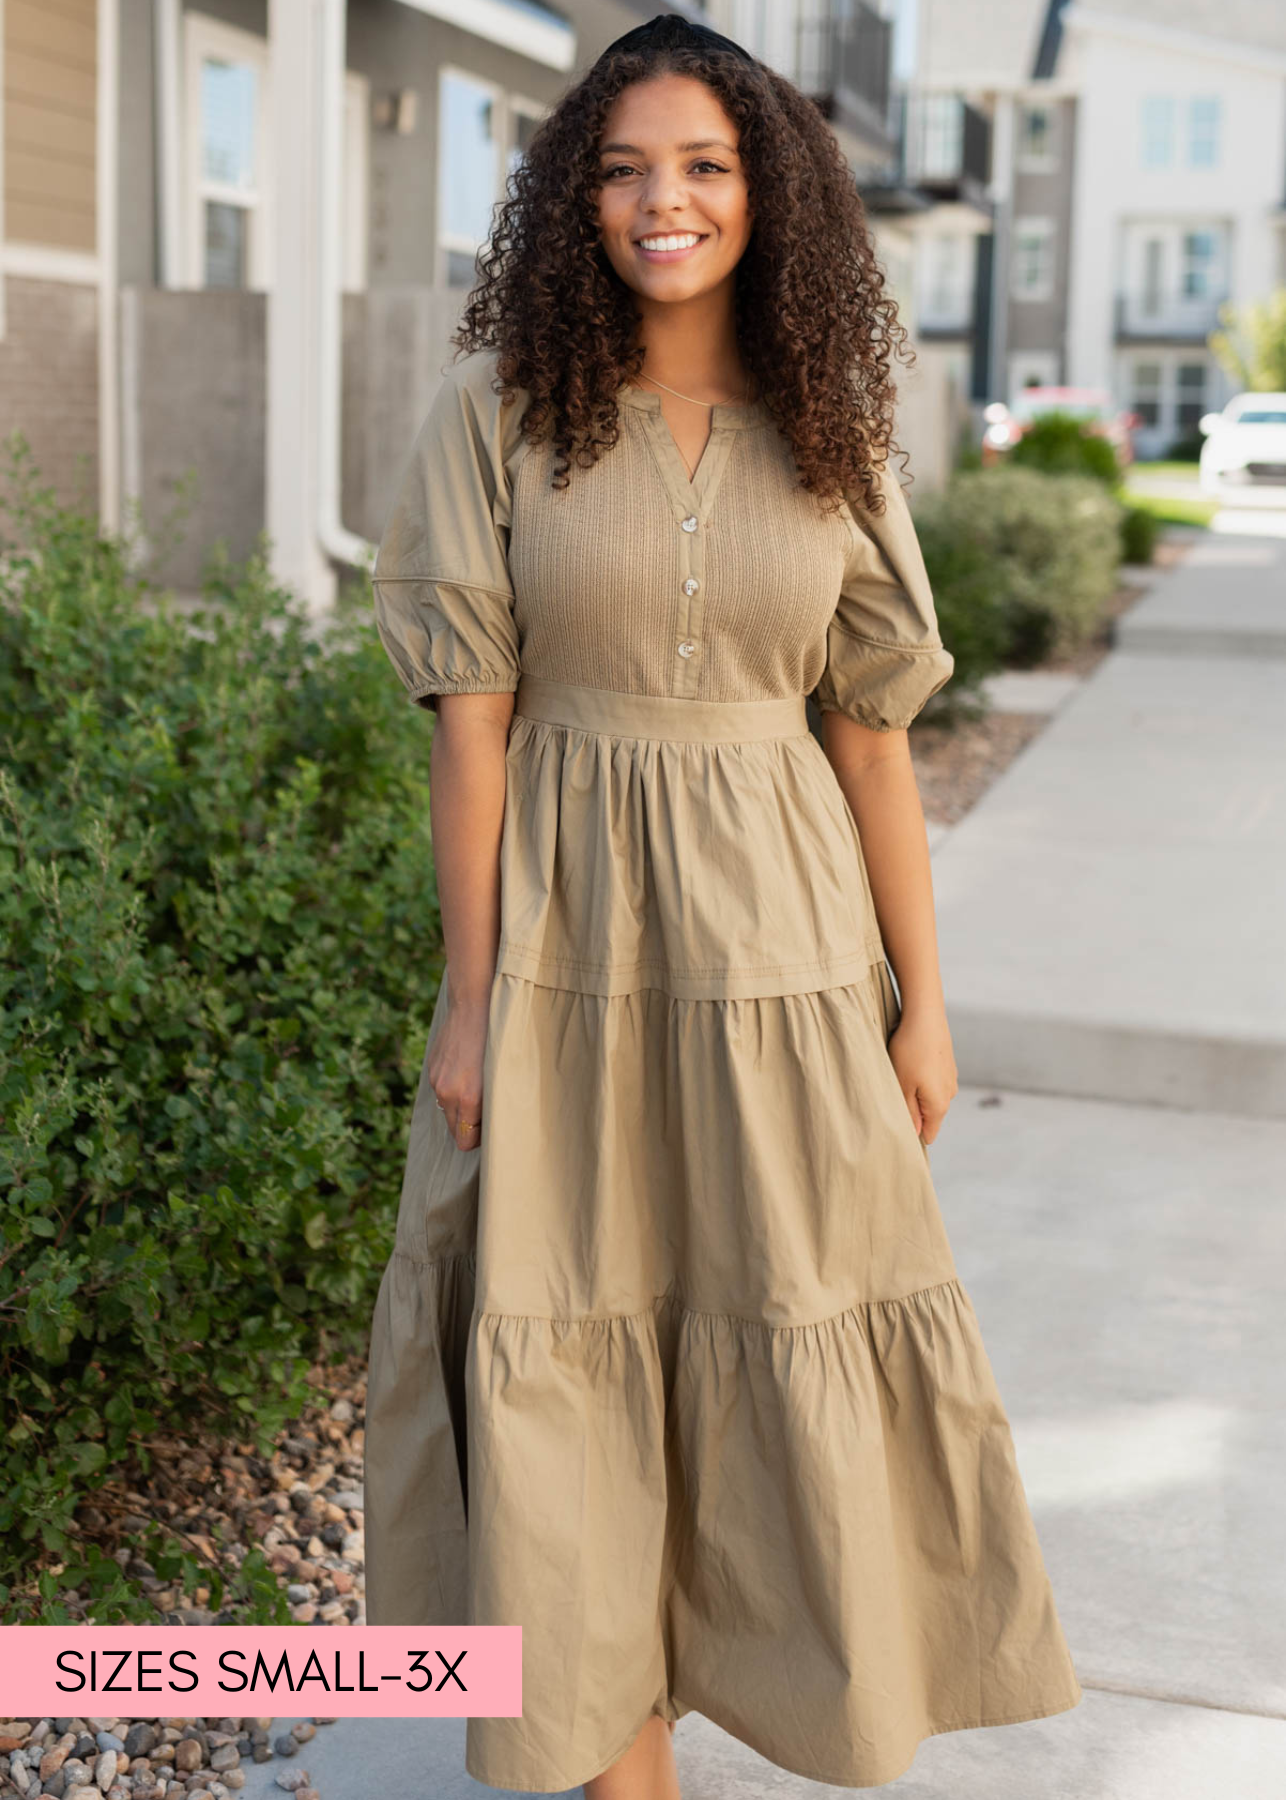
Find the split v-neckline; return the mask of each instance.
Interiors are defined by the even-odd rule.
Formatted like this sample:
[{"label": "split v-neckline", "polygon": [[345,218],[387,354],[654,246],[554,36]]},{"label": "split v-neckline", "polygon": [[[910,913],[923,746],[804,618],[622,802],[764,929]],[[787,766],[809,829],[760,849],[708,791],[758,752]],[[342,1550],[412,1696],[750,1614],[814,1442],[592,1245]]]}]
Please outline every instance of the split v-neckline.
[{"label": "split v-neckline", "polygon": [[765,415],[761,401],[712,403],[709,435],[695,470],[690,473],[662,407],[661,394],[625,383],[618,397],[637,409],[669,495],[680,517],[691,514],[705,518],[713,502],[738,430],[762,423]]}]

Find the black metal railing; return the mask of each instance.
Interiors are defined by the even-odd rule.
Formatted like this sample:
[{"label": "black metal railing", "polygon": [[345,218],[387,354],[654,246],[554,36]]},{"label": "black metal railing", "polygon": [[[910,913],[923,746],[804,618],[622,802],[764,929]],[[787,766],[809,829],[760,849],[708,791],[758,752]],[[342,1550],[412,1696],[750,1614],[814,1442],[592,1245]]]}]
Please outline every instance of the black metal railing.
[{"label": "black metal railing", "polygon": [[955,94],[913,94],[900,96],[902,164],[905,179],[921,187],[955,189],[965,184],[985,185],[990,181],[991,123],[987,116]]},{"label": "black metal railing", "polygon": [[837,107],[855,107],[867,123],[882,131],[888,126],[893,25],[865,0],[803,0],[796,26],[796,85],[819,101],[828,117],[834,117]]}]

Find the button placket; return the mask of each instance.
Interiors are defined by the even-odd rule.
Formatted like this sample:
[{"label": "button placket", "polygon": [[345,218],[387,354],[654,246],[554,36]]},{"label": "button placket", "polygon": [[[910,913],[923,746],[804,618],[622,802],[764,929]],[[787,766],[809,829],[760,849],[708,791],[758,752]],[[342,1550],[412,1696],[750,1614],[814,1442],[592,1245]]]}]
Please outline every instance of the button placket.
[{"label": "button placket", "polygon": [[679,604],[676,612],[677,630],[670,652],[674,674],[671,692],[677,697],[696,698],[705,648],[702,633],[705,574],[705,540],[715,499],[738,433],[736,426],[716,413],[708,440],[694,476],[689,474],[659,407],[650,407],[637,414],[650,445],[653,459],[671,503],[675,532],[680,548],[676,561]]},{"label": "button placket", "polygon": [[698,513],[687,513],[680,522],[679,534],[680,552],[678,559],[680,604],[678,610],[679,628],[675,649],[675,678],[672,692],[679,697],[693,698],[697,694],[703,645],[701,635],[704,580],[704,525]]}]

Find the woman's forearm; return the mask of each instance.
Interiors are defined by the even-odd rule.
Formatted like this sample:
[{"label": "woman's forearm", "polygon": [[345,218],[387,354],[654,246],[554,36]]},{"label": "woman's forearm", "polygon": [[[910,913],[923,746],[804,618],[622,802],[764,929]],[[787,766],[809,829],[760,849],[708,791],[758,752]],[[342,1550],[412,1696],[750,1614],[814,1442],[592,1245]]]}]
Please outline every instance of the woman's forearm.
[{"label": "woman's forearm", "polygon": [[926,827],[905,731],[874,733],[841,715],[824,714],[826,751],[859,830],[881,936],[900,989],[903,1011],[944,1008]]},{"label": "woman's forearm", "polygon": [[498,949],[500,910],[500,847],[505,802],[508,731],[514,705],[512,694],[464,694],[441,696],[433,736],[430,770],[431,829],[440,911],[453,1002],[486,1002],[493,982]]}]

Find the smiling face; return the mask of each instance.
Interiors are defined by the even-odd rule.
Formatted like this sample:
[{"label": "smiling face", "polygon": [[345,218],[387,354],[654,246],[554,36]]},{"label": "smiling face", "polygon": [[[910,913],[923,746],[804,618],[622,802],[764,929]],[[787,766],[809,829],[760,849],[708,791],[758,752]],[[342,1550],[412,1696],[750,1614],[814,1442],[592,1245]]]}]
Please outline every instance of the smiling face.
[{"label": "smiling face", "polygon": [[598,217],[604,251],[619,277],[645,301],[671,303],[697,298],[730,281],[749,240],[752,224],[747,183],[737,148],[739,134],[712,89],[695,77],[668,74],[631,85],[620,93],[606,117],[601,143]]}]

